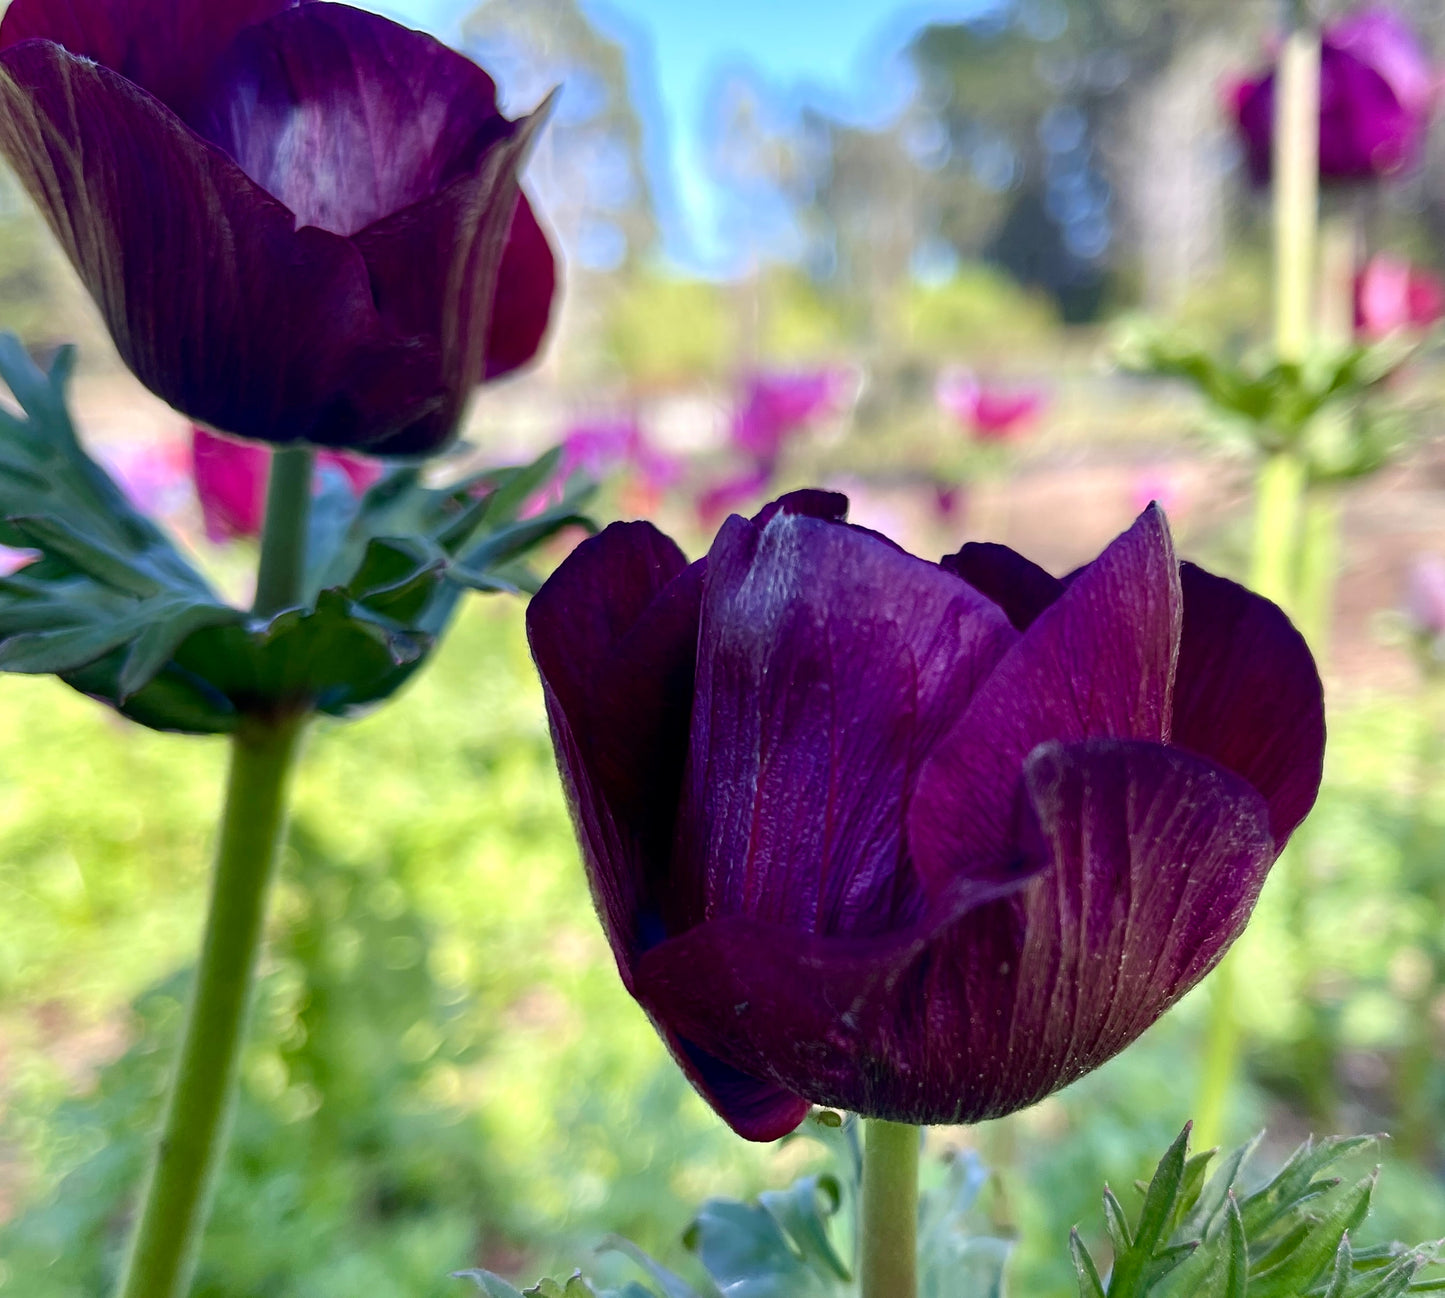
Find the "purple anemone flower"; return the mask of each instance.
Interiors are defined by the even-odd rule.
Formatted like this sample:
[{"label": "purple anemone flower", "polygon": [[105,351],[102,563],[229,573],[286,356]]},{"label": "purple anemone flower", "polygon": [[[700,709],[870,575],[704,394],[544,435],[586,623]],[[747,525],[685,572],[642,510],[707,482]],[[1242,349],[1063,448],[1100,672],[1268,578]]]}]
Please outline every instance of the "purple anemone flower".
[{"label": "purple anemone flower", "polygon": [[[1390,175],[1412,167],[1419,158],[1435,99],[1437,78],[1415,33],[1401,17],[1382,5],[1367,7],[1324,28],[1321,51],[1319,175],[1326,180],[1367,180]],[[1256,183],[1266,183],[1271,172],[1275,72],[1271,69],[1256,79],[1239,82],[1232,94],[1234,114],[1246,150],[1250,174]]]},{"label": "purple anemone flower", "polygon": [[622,976],[699,1092],[738,1133],[762,1141],[790,1131],[816,1102],[911,1124],[971,1122],[1020,1110],[1095,1068],[1136,1038],[1217,962],[1244,926],[1270,866],[1317,796],[1324,741],[1321,685],[1306,645],[1275,605],[1175,557],[1164,515],[1152,506],[1092,563],[1061,581],[1002,545],[970,544],[937,565],[912,556],[879,534],[845,524],[846,498],[816,491],[787,495],[752,518],[729,517],[705,558],[690,564],[672,541],[647,523],[616,524],[578,546],[532,601],[527,625],[594,898]]},{"label": "purple anemone flower", "polygon": [[789,372],[752,374],[746,381],[743,398],[735,414],[730,433],[731,444],[760,463],[774,464],[790,438],[813,423],[835,413],[846,401],[849,375],[835,368]]},{"label": "purple anemone flower", "polygon": [[40,208],[99,306],[123,359],[146,386],[188,417],[228,433],[274,443],[302,441],[390,455],[427,454],[453,437],[464,403],[477,383],[515,369],[535,355],[548,322],[556,279],[551,248],[517,181],[536,118],[512,121],[499,114],[493,82],[479,67],[425,35],[349,6],[300,0],[13,0],[0,25],[0,148]]}]

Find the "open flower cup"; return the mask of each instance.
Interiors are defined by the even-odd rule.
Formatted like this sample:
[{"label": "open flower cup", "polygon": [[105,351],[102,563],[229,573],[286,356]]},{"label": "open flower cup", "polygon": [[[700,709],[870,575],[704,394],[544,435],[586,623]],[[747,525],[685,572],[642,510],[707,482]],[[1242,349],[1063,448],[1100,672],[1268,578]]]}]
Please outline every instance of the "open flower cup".
[{"label": "open flower cup", "polygon": [[555,284],[554,257],[517,181],[539,115],[514,122],[499,114],[493,80],[469,60],[428,37],[358,8],[299,0],[14,0],[0,25],[0,146],[95,299],[123,359],[147,387],[189,417],[219,431],[275,443],[303,442],[394,455],[428,454],[454,438],[463,406],[477,383],[515,369],[535,355],[548,323]]},{"label": "open flower cup", "polygon": [[802,491],[723,525],[705,558],[690,564],[672,541],[646,523],[615,524],[578,547],[532,601],[527,625],[596,906],[624,979],[697,1089],[739,1134],[762,1141],[793,1130],[815,1103],[904,1124],[972,1122],[1017,1111],[1066,1085],[1127,1046],[1213,967],[1244,927],[1269,868],[1317,796],[1324,740],[1321,685],[1306,645],[1275,605],[1177,558],[1163,514],[1152,506],[1093,562],[1060,581],[1004,546],[973,544],[934,564],[846,521],[844,497]]}]

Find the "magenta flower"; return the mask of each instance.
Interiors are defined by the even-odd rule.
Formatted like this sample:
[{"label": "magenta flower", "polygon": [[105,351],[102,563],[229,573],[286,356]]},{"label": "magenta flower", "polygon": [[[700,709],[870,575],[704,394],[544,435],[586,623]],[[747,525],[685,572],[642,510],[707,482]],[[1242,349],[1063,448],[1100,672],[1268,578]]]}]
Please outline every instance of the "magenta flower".
[{"label": "magenta flower", "polygon": [[1423,554],[1416,557],[1409,571],[1406,594],[1405,611],[1411,626],[1420,636],[1432,639],[1445,638],[1445,559],[1437,554]]},{"label": "magenta flower", "polygon": [[717,480],[700,492],[695,501],[698,518],[704,527],[713,528],[727,515],[735,510],[758,500],[772,481],[773,471],[770,465],[760,464]]},{"label": "magenta flower", "polygon": [[1397,257],[1382,252],[1371,258],[1357,277],[1355,288],[1355,322],[1357,331],[1366,338],[1379,338],[1401,330],[1424,330],[1445,316],[1445,286],[1438,277]]},{"label": "magenta flower", "polygon": [[1098,1066],[1134,1039],[1213,966],[1244,926],[1269,867],[1316,797],[1324,747],[1321,686],[1305,643],[1274,605],[1176,558],[1162,513],[1150,508],[1094,562],[1062,582],[1002,546],[973,544],[935,565],[843,520],[844,497],[802,491],[723,525],[706,557],[692,564],[650,524],[616,524],[578,546],[532,601],[527,625],[593,894],[621,974],[698,1090],[739,1134],[769,1140],[795,1127],[813,1102],[908,1123],[974,1122],[1023,1108]]},{"label": "magenta flower", "polygon": [[848,377],[833,368],[811,371],[753,374],[746,381],[743,398],[735,414],[731,428],[732,445],[758,462],[773,465],[790,437],[837,411],[847,398]]},{"label": "magenta flower", "polygon": [[143,383],[185,415],[226,432],[274,443],[302,441],[393,455],[425,454],[449,441],[474,385],[524,364],[536,352],[548,321],[556,276],[551,249],[516,181],[531,127],[499,115],[492,81],[480,68],[430,38],[359,9],[301,0],[13,0],[0,25],[0,145],[96,300],[122,356]]},{"label": "magenta flower", "polygon": [[[1434,104],[1437,80],[1424,50],[1406,22],[1388,8],[1376,4],[1324,28],[1321,55],[1319,169],[1322,180],[1370,180],[1391,175],[1412,167],[1418,160]],[[1252,80],[1241,81],[1232,92],[1232,105],[1253,180],[1261,185],[1269,179],[1272,162],[1274,72],[1272,68]]]},{"label": "magenta flower", "polygon": [[1047,403],[1046,395],[1035,387],[1007,388],[983,384],[971,372],[946,371],[937,382],[936,395],[939,405],[979,441],[998,442],[1010,440],[1028,428],[1037,418]]},{"label": "magenta flower", "polygon": [[[264,446],[221,436],[193,426],[191,444],[191,471],[207,537],[214,543],[260,536],[263,524],[271,451]],[[384,471],[378,462],[338,452],[322,452],[318,457],[318,468],[337,470],[344,474],[354,491],[360,495],[378,480]]]}]

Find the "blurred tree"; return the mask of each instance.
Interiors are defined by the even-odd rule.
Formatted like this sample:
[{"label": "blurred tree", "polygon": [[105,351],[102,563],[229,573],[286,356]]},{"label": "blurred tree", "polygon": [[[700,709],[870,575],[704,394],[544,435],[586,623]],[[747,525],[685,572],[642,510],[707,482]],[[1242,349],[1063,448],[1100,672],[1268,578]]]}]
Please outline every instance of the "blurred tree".
[{"label": "blurred tree", "polygon": [[557,339],[548,351],[549,365],[565,357],[569,366],[586,372],[601,363],[593,343],[612,308],[613,285],[652,251],[657,233],[653,199],[644,162],[643,134],[623,46],[596,30],[576,0],[486,0],[463,23],[463,48],[496,77],[506,112],[529,111],[556,87],[560,92],[551,121],[541,137],[528,172],[528,182],[564,254],[566,285]]},{"label": "blurred tree", "polygon": [[[1150,297],[1168,296],[1219,253],[1227,157],[1209,94],[1222,62],[1217,34],[1227,27],[1233,39],[1258,25],[1259,5],[1221,7],[1206,0],[1004,0],[969,22],[925,27],[909,48],[919,79],[916,132],[932,119],[937,151],[944,155],[932,196],[937,235],[962,256],[983,252],[1025,283],[1053,293],[1067,319],[1089,319],[1100,310],[1110,273],[1138,255]],[[1192,224],[1199,237],[1181,236]]]}]

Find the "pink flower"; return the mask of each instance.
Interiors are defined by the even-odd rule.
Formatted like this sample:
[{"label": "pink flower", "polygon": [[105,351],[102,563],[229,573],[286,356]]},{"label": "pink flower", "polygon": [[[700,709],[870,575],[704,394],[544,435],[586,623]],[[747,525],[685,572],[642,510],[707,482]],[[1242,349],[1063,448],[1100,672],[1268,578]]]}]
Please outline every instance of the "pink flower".
[{"label": "pink flower", "polygon": [[848,375],[836,369],[781,373],[756,372],[746,379],[743,398],[734,417],[731,429],[731,440],[734,446],[759,462],[774,463],[788,439],[811,424],[838,411],[847,399]]},{"label": "pink flower", "polygon": [[1355,287],[1355,321],[1357,331],[1366,338],[1378,338],[1399,330],[1424,330],[1445,315],[1445,286],[1436,276],[1397,257],[1382,253],[1371,258],[1357,277]]},{"label": "pink flower", "polygon": [[169,440],[133,440],[102,445],[94,449],[95,457],[117,483],[135,508],[153,517],[166,517],[182,507],[188,493],[188,470],[186,451],[181,443]]},{"label": "pink flower", "polygon": [[36,560],[40,556],[37,551],[0,545],[0,577],[7,577]]},{"label": "pink flower", "polygon": [[700,493],[695,503],[700,522],[709,529],[713,528],[724,518],[740,506],[756,500],[768,486],[772,477],[771,465],[758,465],[745,471],[718,481]]},{"label": "pink flower", "polygon": [[[264,520],[266,491],[271,451],[263,445],[234,440],[193,425],[191,443],[192,473],[207,536],[214,543],[259,536]],[[334,451],[321,451],[317,457],[318,468],[340,469],[357,495],[362,494],[382,476],[384,469],[378,461]]]},{"label": "pink flower", "polygon": [[1417,556],[1409,570],[1405,602],[1405,613],[1413,627],[1423,636],[1434,638],[1445,634],[1445,559],[1438,554],[1428,553]]},{"label": "pink flower", "polygon": [[980,441],[999,442],[1010,440],[1032,424],[1048,401],[1044,392],[1036,387],[1010,388],[983,385],[970,371],[949,370],[940,377],[936,390],[936,398],[940,406],[962,424],[973,437]]}]

